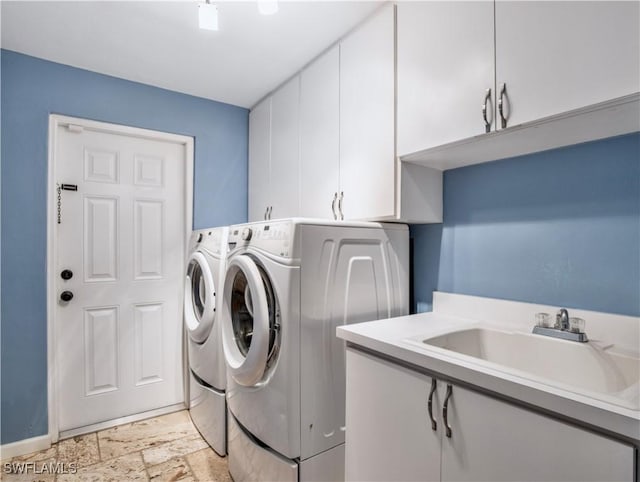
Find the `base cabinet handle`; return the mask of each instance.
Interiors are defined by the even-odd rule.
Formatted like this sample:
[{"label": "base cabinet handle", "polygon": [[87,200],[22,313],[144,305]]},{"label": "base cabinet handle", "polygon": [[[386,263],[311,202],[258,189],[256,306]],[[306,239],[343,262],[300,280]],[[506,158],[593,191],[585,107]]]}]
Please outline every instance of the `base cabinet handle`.
[{"label": "base cabinet handle", "polygon": [[437,430],[437,423],[433,416],[433,396],[435,392],[437,387],[437,383],[435,378],[432,378],[431,387],[428,398],[428,412],[431,423],[432,430],[435,431]]},{"label": "base cabinet handle", "polygon": [[452,395],[452,385],[447,383],[447,388],[446,395],[443,406],[443,419],[445,427],[445,431],[446,437],[451,438],[452,436],[452,430],[449,424],[448,419],[448,407],[449,401]]}]

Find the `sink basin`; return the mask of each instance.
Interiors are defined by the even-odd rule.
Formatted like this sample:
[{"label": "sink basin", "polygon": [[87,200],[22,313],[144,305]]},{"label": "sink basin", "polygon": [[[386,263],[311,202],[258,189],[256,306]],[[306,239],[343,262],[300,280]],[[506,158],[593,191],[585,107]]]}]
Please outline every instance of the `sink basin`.
[{"label": "sink basin", "polygon": [[595,343],[580,343],[531,334],[503,331],[485,328],[473,328],[420,340],[426,345],[451,351],[498,365],[497,369],[517,370],[542,378],[561,388],[582,393],[585,390],[591,397],[599,398],[611,403],[636,410],[640,410],[640,358],[613,353]]}]

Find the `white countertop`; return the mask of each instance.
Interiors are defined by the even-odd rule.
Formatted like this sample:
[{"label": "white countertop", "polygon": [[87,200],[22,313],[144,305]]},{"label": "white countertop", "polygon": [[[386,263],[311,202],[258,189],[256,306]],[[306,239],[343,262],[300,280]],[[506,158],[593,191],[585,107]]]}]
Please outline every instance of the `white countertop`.
[{"label": "white countertop", "polygon": [[[443,307],[441,311],[400,317],[338,327],[337,336],[352,344],[411,365],[437,375],[507,397],[575,421],[580,424],[597,427],[601,430],[630,439],[636,444],[640,443],[640,412],[590,397],[575,390],[514,370],[447,350],[431,347],[415,340],[478,326],[523,331],[523,326],[527,326],[527,332],[531,331],[530,320],[524,323],[504,325],[505,316],[495,316],[499,323],[482,321],[490,318],[485,308],[492,306],[486,299],[437,293],[435,307]],[[528,308],[540,311],[539,305],[491,300],[497,302],[504,315],[512,304],[520,309]],[[627,330],[624,334],[635,333],[639,319],[612,315],[621,319]],[[466,305],[465,309],[448,309],[461,300]],[[480,315],[475,320],[467,316],[472,307]],[[579,312],[583,316],[589,316],[589,312]]]}]

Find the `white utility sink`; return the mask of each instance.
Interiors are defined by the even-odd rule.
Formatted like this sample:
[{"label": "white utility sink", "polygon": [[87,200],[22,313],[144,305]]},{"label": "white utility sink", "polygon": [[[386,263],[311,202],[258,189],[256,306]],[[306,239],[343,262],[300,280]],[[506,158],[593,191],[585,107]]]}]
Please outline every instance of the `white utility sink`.
[{"label": "white utility sink", "polygon": [[511,372],[515,370],[533,375],[537,380],[568,390],[585,394],[604,401],[635,410],[640,410],[640,358],[624,354],[614,353],[611,347],[602,347],[596,342],[581,343],[551,338],[546,336],[484,328],[472,328],[419,340],[427,346],[434,347],[495,364],[497,369]]}]

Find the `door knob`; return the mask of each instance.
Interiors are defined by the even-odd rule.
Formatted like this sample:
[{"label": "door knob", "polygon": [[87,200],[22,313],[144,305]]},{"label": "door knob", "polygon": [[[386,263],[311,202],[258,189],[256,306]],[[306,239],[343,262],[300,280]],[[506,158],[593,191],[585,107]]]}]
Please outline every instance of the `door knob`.
[{"label": "door knob", "polygon": [[63,280],[68,280],[72,278],[73,277],[73,273],[72,271],[68,269],[64,269],[61,273],[60,275]]},{"label": "door knob", "polygon": [[74,296],[72,292],[70,291],[63,291],[60,296],[60,299],[65,302],[68,302],[72,300]]}]

